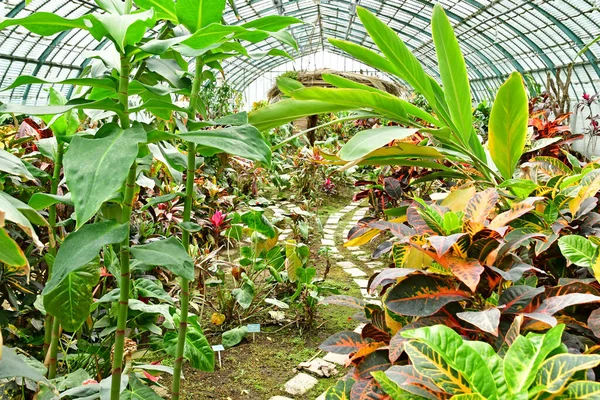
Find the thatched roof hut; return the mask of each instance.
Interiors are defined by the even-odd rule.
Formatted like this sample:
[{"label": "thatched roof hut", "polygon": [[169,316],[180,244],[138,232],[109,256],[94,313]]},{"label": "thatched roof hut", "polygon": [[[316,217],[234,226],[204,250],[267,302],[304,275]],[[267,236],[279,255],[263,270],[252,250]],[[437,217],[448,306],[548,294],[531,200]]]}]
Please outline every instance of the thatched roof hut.
[{"label": "thatched roof hut", "polygon": [[[321,69],[313,71],[301,71],[297,73],[297,77],[293,77],[307,87],[333,87],[322,79],[322,74],[332,74],[384,91],[398,97],[405,98],[409,98],[411,94],[411,90],[401,84],[388,81],[375,77],[356,73],[344,72],[327,69]],[[280,100],[281,93],[276,84],[269,91],[267,95],[270,102],[276,102]]]}]

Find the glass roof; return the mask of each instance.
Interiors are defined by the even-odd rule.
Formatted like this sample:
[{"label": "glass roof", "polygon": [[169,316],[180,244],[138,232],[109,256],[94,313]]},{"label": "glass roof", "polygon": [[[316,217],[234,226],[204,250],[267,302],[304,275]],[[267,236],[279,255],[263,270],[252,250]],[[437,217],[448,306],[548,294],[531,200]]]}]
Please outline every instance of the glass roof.
[{"label": "glass roof", "polygon": [[[395,30],[423,63],[428,73],[438,79],[437,62],[430,32],[430,21],[433,5],[437,2],[442,4],[454,26],[467,62],[475,98],[489,98],[512,70],[529,73],[540,83],[545,83],[548,72],[567,66],[584,46],[600,34],[600,0],[442,0],[438,1],[418,0],[235,0],[236,11],[227,8],[224,18],[227,24],[241,24],[262,16],[277,14],[293,16],[303,20],[306,24],[293,26],[292,32],[299,44],[299,51],[291,53],[297,57],[324,51],[342,54],[326,40],[330,37],[349,40],[373,48],[375,47],[356,16],[356,4],[373,11],[387,24]],[[21,28],[11,28],[0,32],[0,87],[6,87],[20,74],[34,75],[49,79],[76,77],[86,64],[85,51],[105,49],[110,43],[99,43],[84,31],[72,31],[44,39]],[[46,11],[73,18],[97,10],[93,0],[33,0],[27,5],[22,0],[2,0],[0,14],[9,17],[23,17],[35,11]],[[224,64],[228,81],[241,91],[262,75],[289,61],[284,58],[264,58],[256,60],[235,59]],[[595,93],[600,92],[600,41],[576,61],[572,79],[571,95],[579,95],[584,92]],[[41,85],[32,85],[0,93],[0,101],[25,102],[29,104],[46,103],[46,94]],[[272,40],[248,47],[252,51],[260,51],[276,44]],[[58,89],[68,96],[72,88],[58,85]]]}]

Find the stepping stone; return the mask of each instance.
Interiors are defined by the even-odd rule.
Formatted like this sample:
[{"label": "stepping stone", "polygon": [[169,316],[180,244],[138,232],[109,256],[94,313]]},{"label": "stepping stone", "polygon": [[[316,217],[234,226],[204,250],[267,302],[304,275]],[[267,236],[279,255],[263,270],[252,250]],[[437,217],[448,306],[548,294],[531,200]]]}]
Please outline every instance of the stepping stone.
[{"label": "stepping stone", "polygon": [[328,224],[324,227],[324,231],[325,229],[330,230],[331,230],[335,231],[337,228],[337,224]]},{"label": "stepping stone", "polygon": [[367,290],[363,288],[360,289],[362,297],[368,300],[377,299],[377,297],[378,296],[369,294]]},{"label": "stepping stone", "polygon": [[360,261],[367,262],[371,259],[371,257],[364,255],[366,256],[361,256],[357,257]]},{"label": "stepping stone", "polygon": [[349,261],[344,261],[336,263],[341,267],[345,269],[347,268],[351,268],[355,267],[355,264]]},{"label": "stepping stone", "polygon": [[329,353],[323,357],[323,360],[329,362],[334,363],[340,365],[345,365],[346,361],[347,359],[348,361],[348,355],[332,353],[331,352]]},{"label": "stepping stone", "polygon": [[327,228],[325,229],[323,229],[324,234],[333,235],[335,234],[335,229],[331,229]]},{"label": "stepping stone", "polygon": [[346,247],[346,249],[354,253],[355,252],[363,252],[361,251],[359,246],[353,246],[349,247]]},{"label": "stepping stone", "polygon": [[327,246],[335,246],[335,244],[334,240],[330,239],[322,239],[321,242],[322,245]]},{"label": "stepping stone", "polygon": [[301,363],[298,366],[298,370],[303,369],[318,377],[323,377],[327,378],[338,374],[338,371],[336,367],[333,363],[326,361],[321,358],[316,358],[310,361]]},{"label": "stepping stone", "polygon": [[383,266],[382,263],[378,262],[367,262],[365,265],[371,269],[381,267]]},{"label": "stepping stone", "polygon": [[366,279],[354,279],[354,282],[362,289],[367,289],[368,285],[368,280]]},{"label": "stepping stone", "polygon": [[352,277],[356,277],[367,276],[367,274],[361,270],[357,268],[350,268],[344,270],[352,276]]},{"label": "stepping stone", "polygon": [[292,395],[297,395],[299,396],[304,394],[314,387],[318,383],[317,379],[307,374],[303,373],[300,373],[285,383],[284,388],[286,392]]},{"label": "stepping stone", "polygon": [[272,397],[268,400],[293,400],[293,399],[283,396],[275,396],[273,397]]},{"label": "stepping stone", "polygon": [[334,240],[334,234],[325,234],[324,237],[324,239],[333,240]]},{"label": "stepping stone", "polygon": [[342,259],[346,258],[342,255],[338,253],[336,254],[332,254],[331,257],[335,259]]}]

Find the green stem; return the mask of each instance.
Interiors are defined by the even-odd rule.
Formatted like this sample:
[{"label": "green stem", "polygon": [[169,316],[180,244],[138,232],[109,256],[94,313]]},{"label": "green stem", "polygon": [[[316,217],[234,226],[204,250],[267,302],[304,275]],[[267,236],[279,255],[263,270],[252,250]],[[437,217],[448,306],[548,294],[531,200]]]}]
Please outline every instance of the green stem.
[{"label": "green stem", "polygon": [[[190,285],[188,280],[184,278],[180,278],[181,293],[180,298],[180,320],[173,376],[171,400],[179,400],[180,396],[181,374],[183,363],[188,314]],[[183,222],[190,222],[193,203],[196,145],[188,141],[187,145],[188,150],[185,199],[183,215]],[[190,104],[188,114],[188,118],[195,119],[201,82],[203,64],[199,56],[196,60],[196,69],[190,97]],[[182,242],[185,249],[189,252],[190,238],[190,234],[187,230],[183,230],[182,237]]]},{"label": "green stem", "polygon": [[[115,334],[114,353],[112,371],[111,393],[110,400],[119,400],[121,376],[123,371],[123,361],[125,334],[128,311],[128,304],[130,288],[130,261],[129,240],[130,222],[133,205],[133,199],[135,192],[135,187],[137,167],[135,161],[130,168],[126,183],[123,205],[122,222],[128,225],[128,234],[125,240],[121,243],[120,256],[120,267],[121,271],[120,282],[120,292],[118,308],[117,327]],[[121,66],[119,90],[119,100],[123,108],[123,112],[121,116],[121,126],[124,130],[130,128],[129,109],[128,99],[129,95],[129,77],[131,69],[130,62],[127,56],[121,54]]]},{"label": "green stem", "polygon": [[[52,335],[54,327],[54,317],[47,312],[45,319],[44,353],[45,355],[50,350],[50,355],[48,369],[49,372],[53,370],[56,371],[56,358],[57,350],[56,346],[58,341],[53,341]],[[51,185],[50,194],[55,195],[57,194],[60,180],[63,161],[64,145],[57,137],[57,156],[54,165],[53,175],[51,181]],[[54,246],[49,249],[50,253],[55,256],[57,252],[57,241],[56,224],[57,220],[56,209],[56,204],[49,207],[49,218],[48,218],[51,229],[50,233],[54,238]],[[50,279],[52,272],[52,265],[48,264],[48,280]]]},{"label": "green stem", "polygon": [[56,377],[57,365],[57,353],[59,337],[60,325],[57,318],[53,318],[53,322],[51,334],[50,354],[48,372],[48,379],[52,379]]}]

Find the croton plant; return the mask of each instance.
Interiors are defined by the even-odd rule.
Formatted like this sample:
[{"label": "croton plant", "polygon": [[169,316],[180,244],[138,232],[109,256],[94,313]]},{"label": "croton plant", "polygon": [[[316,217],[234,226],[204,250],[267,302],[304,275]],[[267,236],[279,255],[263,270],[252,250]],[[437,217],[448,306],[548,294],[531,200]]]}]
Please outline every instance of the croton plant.
[{"label": "croton plant", "polygon": [[[354,246],[385,238],[376,248],[372,257],[389,256],[392,266],[371,276],[368,286],[369,293],[380,295],[382,302],[369,302],[346,296],[330,296],[323,303],[349,306],[360,310],[357,319],[365,323],[362,333],[344,332],[333,335],[321,345],[322,350],[349,355],[347,364],[354,367],[344,386],[349,388],[349,399],[378,398],[412,398],[408,394],[432,399],[595,398],[600,391],[600,383],[588,381],[582,372],[596,367],[600,362],[597,352],[600,333],[598,246],[599,214],[591,210],[597,207],[600,171],[595,164],[569,167],[555,159],[534,159],[522,168],[535,179],[515,179],[499,187],[478,191],[472,186],[456,190],[439,203],[416,199],[398,210],[402,216],[388,222],[366,217],[349,232],[347,245]],[[394,397],[386,386],[397,386],[398,393],[406,392],[404,397]],[[504,376],[494,368],[501,369],[502,357],[505,361]],[[496,382],[498,388],[491,388],[488,382]],[[491,371],[479,372],[486,364]],[[331,394],[344,390],[334,387]]]}]

